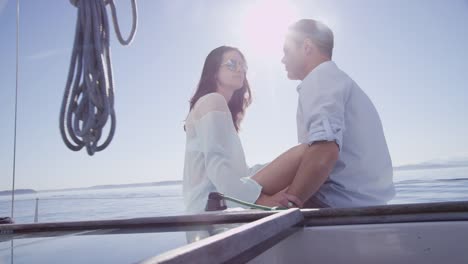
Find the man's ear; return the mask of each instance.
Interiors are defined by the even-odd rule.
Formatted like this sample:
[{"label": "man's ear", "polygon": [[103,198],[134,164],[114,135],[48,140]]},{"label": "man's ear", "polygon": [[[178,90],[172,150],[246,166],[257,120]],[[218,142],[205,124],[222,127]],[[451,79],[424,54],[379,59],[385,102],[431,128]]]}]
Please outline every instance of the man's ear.
[{"label": "man's ear", "polygon": [[316,48],[314,44],[311,39],[307,38],[305,38],[303,42],[303,48],[306,55],[310,55],[314,53]]}]

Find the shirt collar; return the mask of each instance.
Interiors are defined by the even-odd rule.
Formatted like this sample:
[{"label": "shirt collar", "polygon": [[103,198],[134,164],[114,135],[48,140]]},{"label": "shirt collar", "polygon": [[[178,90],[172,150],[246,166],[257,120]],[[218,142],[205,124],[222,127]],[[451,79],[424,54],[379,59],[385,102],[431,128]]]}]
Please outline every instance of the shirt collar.
[{"label": "shirt collar", "polygon": [[330,67],[327,65],[334,66],[336,65],[333,61],[329,60],[331,61],[327,61],[323,62],[317,66],[310,72],[309,73],[296,88],[297,92],[299,92],[302,88],[303,83],[304,83],[313,76],[319,71],[321,70],[319,69]]}]

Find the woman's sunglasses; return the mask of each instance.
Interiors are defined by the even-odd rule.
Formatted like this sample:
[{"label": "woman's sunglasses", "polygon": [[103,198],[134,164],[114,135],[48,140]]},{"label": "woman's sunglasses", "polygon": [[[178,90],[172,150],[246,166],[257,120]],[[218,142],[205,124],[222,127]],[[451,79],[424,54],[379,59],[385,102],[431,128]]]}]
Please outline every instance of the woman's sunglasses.
[{"label": "woman's sunglasses", "polygon": [[225,66],[231,71],[237,71],[239,67],[243,72],[247,72],[248,68],[246,64],[233,59],[229,59],[229,60],[222,64],[221,65],[221,66]]}]

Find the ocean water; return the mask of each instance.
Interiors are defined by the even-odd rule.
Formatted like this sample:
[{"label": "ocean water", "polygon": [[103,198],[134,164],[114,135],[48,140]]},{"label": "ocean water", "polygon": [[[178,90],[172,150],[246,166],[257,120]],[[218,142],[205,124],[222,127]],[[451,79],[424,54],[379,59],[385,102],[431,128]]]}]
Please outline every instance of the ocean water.
[{"label": "ocean water", "polygon": [[[31,195],[15,195],[15,223],[34,223],[36,200],[38,197],[38,222],[45,222],[114,219],[161,216],[183,214],[184,210],[181,185],[96,190],[82,190],[62,192],[42,192]],[[455,201],[468,200],[468,167],[456,168],[411,170],[394,171],[394,179],[397,193],[391,204]],[[0,196],[0,216],[9,216],[11,212],[11,196]]]},{"label": "ocean water", "polygon": [[[117,219],[174,215],[182,214],[184,210],[183,205],[181,185],[162,186],[112,189],[92,190],[81,190],[57,192],[40,192],[36,194],[18,195],[15,196],[15,207],[14,218],[16,223],[29,223],[34,222],[36,203],[36,197],[38,200],[38,222],[53,222],[110,219]],[[7,216],[11,214],[11,198],[1,197],[0,204],[0,215]]]},{"label": "ocean water", "polygon": [[457,168],[425,169],[417,170],[403,170],[394,172],[394,179],[396,190],[396,196],[389,204],[417,203],[455,201],[468,201],[468,167],[459,167]]}]

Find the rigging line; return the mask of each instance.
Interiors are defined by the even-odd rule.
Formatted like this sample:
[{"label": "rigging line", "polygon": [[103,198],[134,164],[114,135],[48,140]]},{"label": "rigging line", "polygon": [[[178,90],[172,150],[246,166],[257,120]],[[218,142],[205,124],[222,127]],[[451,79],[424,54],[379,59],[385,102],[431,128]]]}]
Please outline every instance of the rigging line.
[{"label": "rigging line", "polygon": [[13,221],[14,217],[14,211],[15,187],[16,165],[16,152],[17,130],[17,113],[18,97],[19,63],[19,7],[20,9],[19,2],[21,0],[16,0],[16,75],[15,98],[15,102],[14,125],[14,135],[13,158],[13,169],[12,174],[13,172],[12,185],[12,191],[11,214],[11,218]]}]

